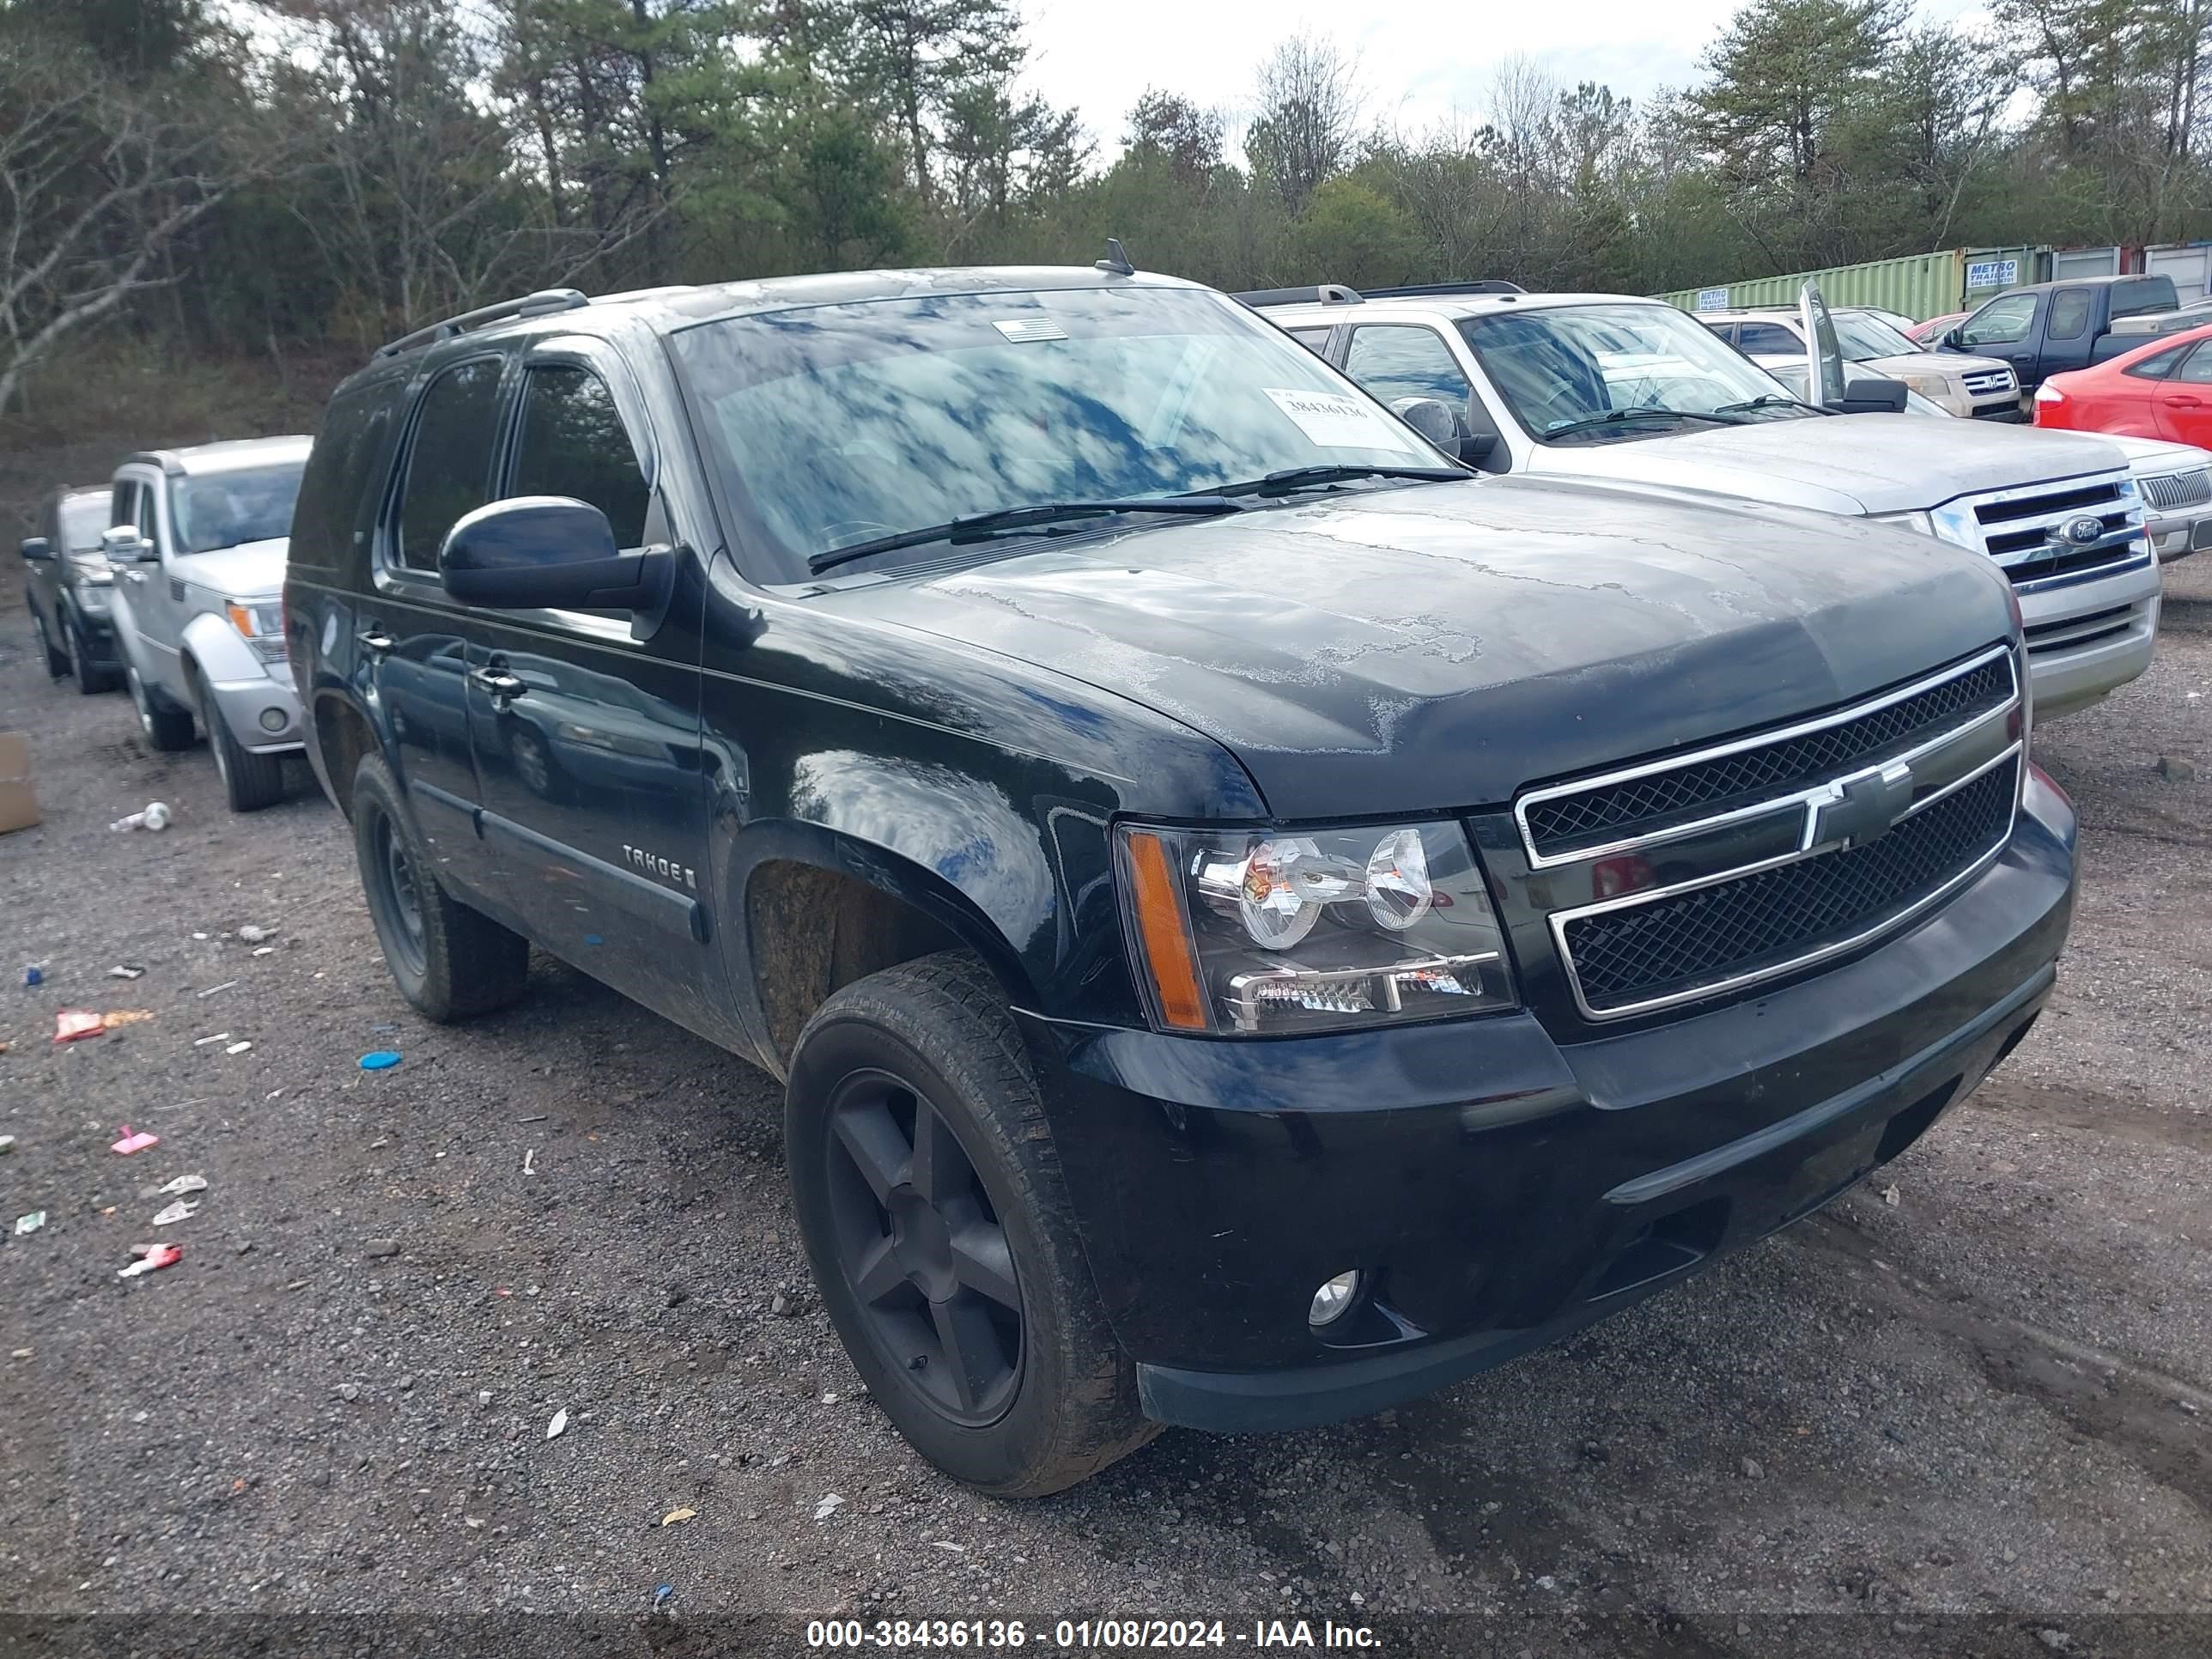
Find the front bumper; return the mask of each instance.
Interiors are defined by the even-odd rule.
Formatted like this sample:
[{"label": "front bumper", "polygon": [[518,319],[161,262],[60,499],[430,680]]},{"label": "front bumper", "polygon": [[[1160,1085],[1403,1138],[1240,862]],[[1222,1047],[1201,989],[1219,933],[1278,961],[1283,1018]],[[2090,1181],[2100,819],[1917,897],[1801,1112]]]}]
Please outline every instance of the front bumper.
[{"label": "front bumper", "polygon": [[[2013,841],[1997,861],[1954,900],[1856,960],[1772,991],[1627,1032],[1553,1036],[1529,1014],[1283,1041],[1206,1042],[1024,1018],[1045,1081],[1055,1142],[1097,1282],[1117,1335],[1135,1361],[1145,1409],[1158,1420],[1224,1431],[1294,1427],[1381,1410],[1559,1338],[1811,1212],[1907,1147],[2020,1040],[2047,996],[2074,900],[2074,817],[2062,793],[2033,772]],[[1325,1340],[1306,1323],[1315,1287],[1356,1267],[1373,1288]]]},{"label": "front bumper", "polygon": [[258,754],[297,750],[305,745],[301,704],[287,663],[271,664],[267,672],[249,677],[207,681],[207,689],[234,738],[246,751]]},{"label": "front bumper", "polygon": [[2146,524],[2146,534],[2161,564],[2170,563],[2193,553],[2212,549],[2212,504],[2191,510],[2152,520]]},{"label": "front bumper", "polygon": [[2026,586],[2019,590],[2035,717],[2045,722],[2085,708],[2144,673],[2153,660],[2162,586],[2157,561],[2141,557],[2136,564],[2110,574],[2100,572]]}]

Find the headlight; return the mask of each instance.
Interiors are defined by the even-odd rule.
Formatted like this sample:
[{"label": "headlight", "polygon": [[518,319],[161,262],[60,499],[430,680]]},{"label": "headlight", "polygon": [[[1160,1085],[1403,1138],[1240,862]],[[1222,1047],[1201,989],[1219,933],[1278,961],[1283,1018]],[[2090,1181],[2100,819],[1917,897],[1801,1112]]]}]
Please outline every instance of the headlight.
[{"label": "headlight", "polygon": [[1907,374],[1898,377],[1910,390],[1922,396],[1938,402],[1960,394],[1960,390],[1948,377],[1939,374]]},{"label": "headlight", "polygon": [[1504,939],[1473,852],[1457,823],[1445,823],[1284,833],[1123,825],[1117,835],[1119,878],[1139,975],[1160,1029],[1193,1033],[1285,1034],[1471,1015],[1516,1006]]},{"label": "headlight", "polygon": [[1930,514],[1925,511],[1910,512],[1875,516],[1871,521],[1909,529],[1921,533],[1932,535],[1936,533]]},{"label": "headlight", "polygon": [[232,599],[226,602],[226,615],[234,629],[264,662],[284,661],[286,655],[282,604]]}]

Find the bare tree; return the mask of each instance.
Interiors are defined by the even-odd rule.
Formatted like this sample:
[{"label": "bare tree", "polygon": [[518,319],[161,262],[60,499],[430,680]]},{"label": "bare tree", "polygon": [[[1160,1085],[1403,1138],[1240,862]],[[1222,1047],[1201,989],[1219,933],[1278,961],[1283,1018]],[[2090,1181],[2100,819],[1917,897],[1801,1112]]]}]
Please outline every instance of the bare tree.
[{"label": "bare tree", "polygon": [[25,377],[71,336],[113,316],[134,294],[174,281],[164,259],[173,241],[255,171],[253,158],[241,154],[236,130],[170,88],[125,82],[82,50],[21,28],[0,32],[0,412],[18,402]]},{"label": "bare tree", "polygon": [[1302,210],[1319,184],[1345,166],[1351,158],[1363,102],[1354,63],[1323,37],[1301,34],[1283,41],[1261,66],[1256,84],[1256,112],[1244,137],[1244,150],[1255,172],[1268,180],[1293,214]]}]

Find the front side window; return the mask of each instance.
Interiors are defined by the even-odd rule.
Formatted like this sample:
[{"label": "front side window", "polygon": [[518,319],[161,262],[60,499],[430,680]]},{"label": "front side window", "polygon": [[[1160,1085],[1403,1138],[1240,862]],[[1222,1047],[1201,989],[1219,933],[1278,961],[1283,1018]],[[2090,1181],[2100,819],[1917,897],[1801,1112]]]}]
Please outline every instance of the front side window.
[{"label": "front side window", "polygon": [[2026,293],[1998,296],[1960,325],[1960,343],[1965,347],[2017,343],[2026,338],[2034,319],[2037,295]]},{"label": "front side window", "polygon": [[2087,289],[2070,289],[2059,291],[2053,298],[2048,331],[2050,338],[2069,340],[2080,337],[2087,327],[2092,310],[2092,295]]},{"label": "front side window", "polygon": [[2212,342],[2205,342],[2196,346],[2174,377],[2178,381],[2199,385],[2212,384]]},{"label": "front side window", "polygon": [[110,527],[135,526],[144,535],[150,536],[153,526],[141,517],[142,487],[133,479],[118,479],[112,486]]},{"label": "front side window", "polygon": [[1003,509],[1051,503],[1196,495],[1315,465],[1433,467],[1436,457],[1383,409],[1274,325],[1205,290],[1133,287],[944,295],[830,305],[732,318],[690,327],[672,337],[678,364],[702,415],[709,456],[753,533],[746,538],[748,573],[767,580],[801,580],[809,556]]},{"label": "front side window", "polygon": [[1796,334],[1786,327],[1770,322],[1747,322],[1741,325],[1737,342],[1738,349],[1747,355],[1802,356],[1804,348]]},{"label": "front side window", "polygon": [[168,488],[172,546],[177,555],[194,554],[288,537],[305,459],[273,465],[236,469],[170,479]]},{"label": "front side window", "polygon": [[1461,331],[1516,420],[1539,442],[1577,444],[1646,438],[1692,427],[1732,424],[1748,420],[1812,418],[1816,415],[1769,374],[1717,339],[1688,315],[1664,304],[1624,302],[1495,310],[1460,322]]},{"label": "front side window", "polygon": [[1394,407],[1407,398],[1435,398],[1458,410],[1465,410],[1472,396],[1473,386],[1442,336],[1427,325],[1363,325],[1353,331],[1346,366],[1347,374],[1385,404]]},{"label": "front side window", "polygon": [[443,538],[459,518],[488,501],[503,360],[489,356],[464,362],[445,370],[424,393],[410,448],[398,525],[399,561],[410,569],[434,573]]},{"label": "front side window", "polygon": [[508,493],[514,495],[556,495],[574,498],[599,508],[607,517],[619,547],[629,549],[643,545],[649,494],[634,446],[605,383],[587,368],[560,364],[532,367],[526,380],[521,424]]}]

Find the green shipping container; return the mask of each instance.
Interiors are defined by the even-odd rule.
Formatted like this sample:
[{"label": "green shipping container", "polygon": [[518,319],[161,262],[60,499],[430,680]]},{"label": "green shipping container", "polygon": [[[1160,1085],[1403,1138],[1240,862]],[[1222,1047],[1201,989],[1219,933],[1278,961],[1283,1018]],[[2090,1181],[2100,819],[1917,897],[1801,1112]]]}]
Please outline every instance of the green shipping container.
[{"label": "green shipping container", "polygon": [[1994,249],[1958,249],[1670,292],[1655,296],[1689,311],[1738,309],[1760,306],[1794,305],[1804,282],[1814,281],[1832,306],[1875,306],[1921,320],[1972,307],[2002,289],[2043,280],[2048,258],[2048,246],[2024,246]]}]

